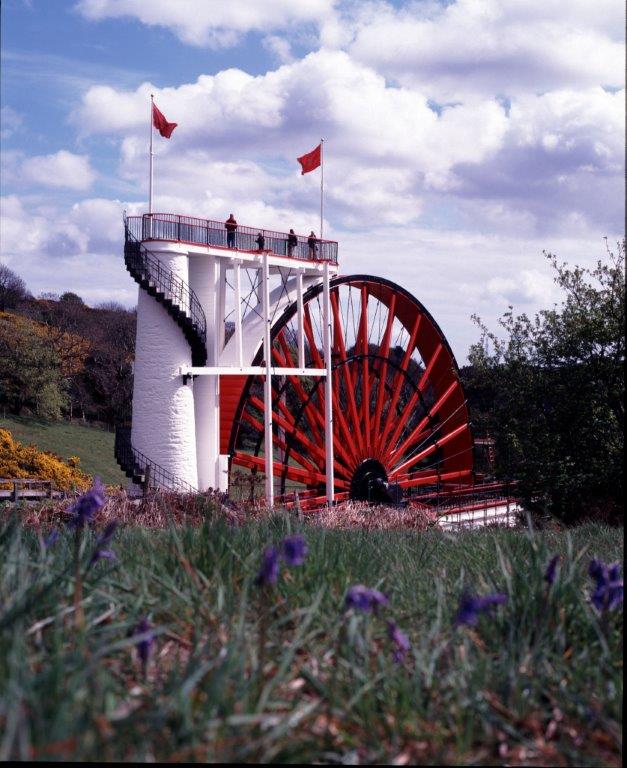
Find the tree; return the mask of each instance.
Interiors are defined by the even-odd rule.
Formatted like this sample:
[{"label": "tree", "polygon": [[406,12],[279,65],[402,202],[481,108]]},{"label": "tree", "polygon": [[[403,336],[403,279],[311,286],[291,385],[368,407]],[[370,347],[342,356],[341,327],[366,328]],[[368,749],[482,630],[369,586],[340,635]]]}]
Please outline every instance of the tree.
[{"label": "tree", "polygon": [[625,277],[624,270],[625,242],[621,242],[615,254],[607,248],[607,258],[591,269],[559,263],[554,255],[544,253],[554,270],[556,283],[566,294],[561,306],[539,312],[532,320],[525,314],[515,315],[511,306],[500,322],[506,338],[500,339],[475,317],[481,331],[480,342],[472,346],[469,356],[471,366],[466,375],[470,395],[480,406],[472,417],[494,433],[497,442],[498,470],[502,476],[519,479],[521,492],[530,504],[548,505],[552,512],[570,522],[601,510],[615,518],[622,514],[623,488],[622,466],[624,438]]},{"label": "tree", "polygon": [[19,414],[25,407],[42,418],[53,419],[59,418],[66,402],[64,377],[61,371],[57,355],[40,328],[34,323],[25,318],[3,312],[0,316],[0,403],[14,413]]},{"label": "tree", "polygon": [[27,297],[28,293],[24,281],[15,273],[5,265],[0,264],[0,311],[2,312],[15,307],[23,300]]}]

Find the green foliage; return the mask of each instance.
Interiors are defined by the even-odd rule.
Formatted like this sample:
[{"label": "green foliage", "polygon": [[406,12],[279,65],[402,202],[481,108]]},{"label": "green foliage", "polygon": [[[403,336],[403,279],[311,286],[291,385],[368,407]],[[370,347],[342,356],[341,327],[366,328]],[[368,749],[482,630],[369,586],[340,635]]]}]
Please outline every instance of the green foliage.
[{"label": "green foliage", "polygon": [[[219,519],[201,528],[123,529],[111,543],[118,560],[87,568],[96,533],[84,534],[80,555],[84,622],[74,621],[74,534],[65,531],[50,549],[13,519],[0,533],[0,759],[140,761],[389,763],[396,759],[409,764],[618,764],[622,697],[621,612],[602,620],[589,603],[591,583],[585,572],[590,558],[622,559],[622,538],[609,528],[591,524],[566,534],[483,530],[465,533],[337,532],[303,528],[310,552],[303,566],[283,571],[276,587],[262,594],[253,584],[263,547],[292,531],[291,519],[278,515],[265,522],[232,529]],[[451,626],[462,588],[508,593],[508,602],[471,629]],[[380,616],[345,615],[341,609],[348,586],[361,582],[387,592],[391,606]],[[130,634],[145,615],[155,628],[156,637],[145,679]],[[412,649],[404,664],[393,664],[385,628],[385,618],[392,615],[411,639]],[[554,585],[549,589],[542,576],[552,554],[562,555]]]},{"label": "green foliage", "polygon": [[475,317],[481,331],[481,339],[470,351],[471,368],[465,374],[471,399],[475,400],[475,420],[480,429],[489,430],[497,439],[500,474],[520,481],[521,490],[529,502],[548,503],[551,512],[569,521],[602,509],[610,516],[619,514],[623,498],[624,391],[625,247],[623,242],[592,270],[559,264],[554,256],[545,253],[555,272],[555,283],[566,293],[562,306],[539,312],[533,319],[509,309],[500,322],[506,338],[500,339]]},{"label": "green foliage", "polygon": [[0,316],[0,403],[18,414],[26,407],[40,417],[50,419],[60,418],[62,410],[67,401],[64,378],[62,374],[59,360],[54,350],[38,328],[30,321],[7,314],[3,312]]}]

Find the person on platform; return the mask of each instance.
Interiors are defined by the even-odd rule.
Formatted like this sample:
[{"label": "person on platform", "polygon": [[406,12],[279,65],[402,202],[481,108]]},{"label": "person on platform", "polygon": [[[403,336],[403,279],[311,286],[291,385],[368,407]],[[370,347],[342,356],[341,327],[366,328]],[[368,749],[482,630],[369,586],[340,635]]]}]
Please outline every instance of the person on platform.
[{"label": "person on platform", "polygon": [[237,222],[232,212],[229,216],[225,223],[225,227],[227,231],[227,248],[235,248],[235,235],[237,228]]},{"label": "person on platform", "polygon": [[312,230],[308,238],[309,256],[310,259],[315,260],[317,252],[317,239],[313,230]]},{"label": "person on platform", "polygon": [[293,251],[296,246],[298,242],[297,236],[295,234],[293,229],[290,229],[287,240],[287,253],[288,257],[293,257]]},{"label": "person on platform", "polygon": [[255,240],[258,246],[258,250],[262,252],[265,248],[265,238],[262,232],[258,232],[258,234]]}]

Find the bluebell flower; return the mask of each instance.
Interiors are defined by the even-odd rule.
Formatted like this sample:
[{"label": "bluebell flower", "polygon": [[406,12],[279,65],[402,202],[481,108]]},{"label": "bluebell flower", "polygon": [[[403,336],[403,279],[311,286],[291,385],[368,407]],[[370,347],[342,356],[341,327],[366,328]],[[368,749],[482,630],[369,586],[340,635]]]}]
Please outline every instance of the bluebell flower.
[{"label": "bluebell flower", "polygon": [[256,586],[262,586],[273,585],[277,583],[279,572],[279,552],[273,547],[267,547],[264,551],[259,572],[255,580]]},{"label": "bluebell flower", "polygon": [[106,499],[104,488],[99,477],[95,476],[92,488],[80,497],[70,509],[69,513],[73,516],[68,522],[69,527],[78,529],[83,528],[85,524],[90,523],[93,518],[94,513],[104,506]]},{"label": "bluebell flower", "polygon": [[308,547],[304,538],[299,534],[295,534],[284,539],[282,543],[282,555],[285,562],[288,566],[298,566],[302,565],[308,552]]},{"label": "bluebell flower", "polygon": [[557,565],[560,559],[560,555],[555,555],[549,562],[545,572],[544,579],[550,587],[554,583],[556,574]]},{"label": "bluebell flower", "polygon": [[141,662],[145,674],[146,668],[149,658],[152,646],[154,642],[154,635],[149,631],[153,628],[148,619],[144,617],[140,620],[133,633],[134,636],[138,636],[145,635],[141,639],[136,642],[136,648],[137,654]]},{"label": "bluebell flower", "polygon": [[58,540],[59,536],[59,532],[57,528],[53,529],[43,541],[43,544],[46,549],[52,546]]},{"label": "bluebell flower", "polygon": [[404,659],[411,646],[408,636],[400,630],[394,620],[389,620],[387,624],[388,632],[388,636],[393,645],[393,658],[396,663],[401,663]]},{"label": "bluebell flower", "polygon": [[507,596],[502,593],[496,593],[483,596],[472,596],[468,592],[464,592],[461,597],[458,611],[456,615],[454,623],[458,625],[476,626],[479,614],[488,611],[497,605],[507,602]]},{"label": "bluebell flower", "polygon": [[352,608],[363,613],[368,613],[372,611],[377,612],[379,607],[388,605],[388,599],[383,593],[378,590],[367,587],[363,585],[353,585],[347,592],[345,599],[345,608],[348,609]]},{"label": "bluebell flower", "polygon": [[599,611],[613,610],[619,607],[623,601],[623,581],[620,577],[620,564],[616,563],[609,566],[597,559],[593,559],[590,563],[588,571],[590,576],[596,581],[596,588],[592,596],[592,602]]},{"label": "bluebell flower", "polygon": [[110,542],[117,528],[117,522],[113,521],[108,524],[102,533],[98,536],[95,547],[90,559],[88,566],[89,567],[99,560],[102,559],[115,559],[116,556],[114,552],[106,548]]}]

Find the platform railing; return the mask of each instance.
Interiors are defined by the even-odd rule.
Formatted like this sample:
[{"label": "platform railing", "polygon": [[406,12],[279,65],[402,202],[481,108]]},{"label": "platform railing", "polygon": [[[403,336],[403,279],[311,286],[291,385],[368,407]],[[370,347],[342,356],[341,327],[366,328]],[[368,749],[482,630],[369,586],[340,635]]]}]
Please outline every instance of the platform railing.
[{"label": "platform railing", "polygon": [[152,488],[162,488],[181,493],[198,493],[197,488],[184,481],[147,457],[141,452],[132,446],[131,439],[131,427],[117,426],[115,434],[114,453],[119,464],[125,472],[129,472],[142,477],[142,483]]},{"label": "platform railing", "polygon": [[[165,213],[155,213],[126,217],[131,234],[140,241],[159,240],[223,248],[228,248],[227,231],[223,222]],[[260,250],[256,239],[261,232],[264,238],[264,249],[277,255],[300,260],[328,261],[333,264],[337,264],[338,245],[336,241],[316,239],[314,249],[310,248],[307,236],[296,235],[297,242],[292,248],[288,248],[288,234],[270,230],[250,227],[238,224],[234,239],[234,249],[252,252]]]}]

